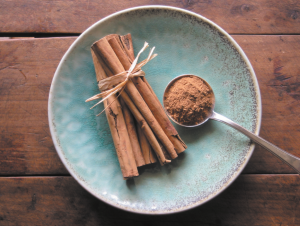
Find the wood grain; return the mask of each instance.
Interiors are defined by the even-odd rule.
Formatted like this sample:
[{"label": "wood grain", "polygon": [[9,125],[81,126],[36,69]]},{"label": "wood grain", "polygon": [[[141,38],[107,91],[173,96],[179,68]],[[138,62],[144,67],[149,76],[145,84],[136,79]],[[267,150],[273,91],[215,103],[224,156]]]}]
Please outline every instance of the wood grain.
[{"label": "wood grain", "polygon": [[14,40],[0,42],[1,49],[0,60],[0,164],[0,170],[2,175],[48,174],[66,174],[67,172],[61,163],[55,150],[50,134],[48,123],[48,116],[47,107],[49,90],[53,75],[58,64],[61,58],[74,39],[64,38],[60,39],[56,38],[50,40],[46,39]]},{"label": "wood grain", "polygon": [[147,5],[164,5],[177,7],[195,12],[204,16],[221,26],[228,32],[232,34],[300,34],[300,2],[296,0],[279,1],[281,0],[255,0],[250,2],[246,0],[232,0],[216,1],[206,0],[202,1],[192,0],[124,0],[126,1],[108,0],[101,1],[95,0],[83,0],[49,1],[29,0],[20,2],[19,0],[11,0],[9,1],[1,1],[0,14],[0,33],[81,33],[91,25],[104,17],[121,10],[133,7]]},{"label": "wood grain", "polygon": [[217,225],[300,225],[300,215],[299,194],[300,184],[299,175],[241,175],[228,189],[214,199],[201,206],[185,212],[174,215],[154,216],[138,215],[120,210],[103,203],[88,193],[71,177],[50,177],[0,178],[0,225],[108,225],[112,226],[117,225],[140,225],[173,226],[182,225],[183,221],[186,225]]},{"label": "wood grain", "polygon": [[[46,39],[36,39],[0,41],[1,52],[0,57],[0,175],[61,175],[68,174],[57,155],[51,139],[48,125],[47,110],[48,93],[53,75],[60,60],[75,38],[50,38]],[[300,95],[300,68],[298,63],[300,59],[300,53],[294,49],[300,49],[300,36],[296,35],[286,36],[237,35],[232,36],[241,46],[249,58],[254,68],[259,82],[262,98],[263,110],[262,119],[261,136],[283,149],[299,157],[300,135],[300,107],[299,103]],[[257,147],[244,173],[294,173],[294,171],[264,149]]]},{"label": "wood grain", "polygon": [[[250,60],[257,76],[260,88],[262,100],[262,122],[260,136],[288,152],[299,157],[300,157],[300,104],[300,69],[299,65],[300,53],[294,50],[300,48],[300,36],[262,36],[234,36],[234,38],[241,46]],[[290,173],[294,172],[278,159],[261,147],[257,147],[251,160],[244,172],[251,173]]]}]

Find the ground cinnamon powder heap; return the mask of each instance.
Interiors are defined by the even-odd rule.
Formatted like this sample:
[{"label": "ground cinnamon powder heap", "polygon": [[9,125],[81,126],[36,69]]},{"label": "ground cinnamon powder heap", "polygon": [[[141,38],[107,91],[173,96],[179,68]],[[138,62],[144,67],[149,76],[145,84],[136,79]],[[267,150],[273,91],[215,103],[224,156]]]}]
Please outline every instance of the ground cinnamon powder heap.
[{"label": "ground cinnamon powder heap", "polygon": [[178,78],[168,87],[165,93],[164,98],[164,105],[166,109],[173,119],[181,124],[186,125],[195,125],[200,123],[205,120],[208,114],[212,111],[214,99],[214,95],[212,91],[202,79],[196,76],[187,75]]}]

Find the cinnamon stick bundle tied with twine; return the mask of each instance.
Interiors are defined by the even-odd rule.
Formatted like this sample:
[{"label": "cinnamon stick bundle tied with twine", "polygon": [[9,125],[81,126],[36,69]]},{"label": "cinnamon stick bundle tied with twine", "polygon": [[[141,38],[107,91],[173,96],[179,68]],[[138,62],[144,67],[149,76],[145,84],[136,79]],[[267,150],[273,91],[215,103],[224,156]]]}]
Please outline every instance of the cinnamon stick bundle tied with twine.
[{"label": "cinnamon stick bundle tied with twine", "polygon": [[[121,107],[119,102],[116,98],[116,96],[112,96],[104,101],[104,106],[108,122],[112,136],[114,144],[123,176],[124,180],[130,178],[140,175],[138,173],[136,162],[132,152],[132,148],[128,132],[126,128],[125,122]],[[105,77],[107,76],[93,51],[92,52],[92,56],[94,64],[96,75],[97,81],[107,78]]]},{"label": "cinnamon stick bundle tied with twine", "polygon": [[[141,53],[149,46],[146,42],[143,47],[134,60],[134,55],[131,34],[121,36],[114,34],[105,37],[94,43],[91,48],[93,56],[101,67],[101,73],[104,72],[105,76],[98,76],[96,69],[96,74],[99,88],[102,92],[90,98],[87,101],[95,100],[100,98],[104,98],[92,107],[100,103],[104,102],[106,115],[108,115],[111,107],[119,99],[126,117],[129,118],[128,113],[128,109],[133,116],[138,127],[136,131],[139,138],[139,148],[137,147],[136,134],[134,134],[135,139],[129,139],[133,143],[129,148],[139,149],[138,152],[126,149],[121,149],[124,154],[131,153],[134,158],[140,158],[134,162],[139,166],[143,165],[141,159],[141,146],[145,151],[146,141],[151,148],[150,151],[153,150],[162,166],[178,156],[177,155],[185,150],[186,146],[179,136],[176,130],[166,115],[161,104],[144,76],[146,74],[140,69],[157,55],[153,54],[154,48],[152,48],[147,58],[139,63],[138,60]],[[148,164],[155,161],[155,156],[151,157],[151,152],[147,151]],[[126,127],[128,135],[128,129],[133,132],[132,125],[134,124],[127,123]],[[122,170],[122,165],[123,159],[119,159],[124,155],[118,155],[119,160]],[[113,97],[115,101],[107,101],[112,99]],[[142,132],[144,136],[139,135]],[[115,146],[117,141],[114,140]]]}]

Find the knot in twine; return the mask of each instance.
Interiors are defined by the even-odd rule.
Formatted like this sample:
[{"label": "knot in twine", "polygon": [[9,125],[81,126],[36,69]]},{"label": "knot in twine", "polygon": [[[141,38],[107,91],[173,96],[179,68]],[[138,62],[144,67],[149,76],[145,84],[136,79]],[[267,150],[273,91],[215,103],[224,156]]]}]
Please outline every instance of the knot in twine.
[{"label": "knot in twine", "polygon": [[[138,59],[143,51],[149,46],[147,42],[145,42],[143,48],[141,49],[132,63],[131,67],[126,71],[122,72],[110,77],[103,79],[98,82],[98,86],[99,88],[102,92],[86,100],[86,102],[102,98],[100,101],[90,108],[91,109],[98,105],[110,97],[118,92],[119,92],[118,96],[119,96],[126,86],[127,83],[131,78],[139,76],[145,76],[145,73],[140,69],[156,56],[157,56],[157,54],[153,54],[155,47],[151,49],[147,58],[139,63],[137,63]],[[98,116],[109,106],[109,104],[104,110],[97,115]],[[113,102],[109,103],[112,104]]]}]

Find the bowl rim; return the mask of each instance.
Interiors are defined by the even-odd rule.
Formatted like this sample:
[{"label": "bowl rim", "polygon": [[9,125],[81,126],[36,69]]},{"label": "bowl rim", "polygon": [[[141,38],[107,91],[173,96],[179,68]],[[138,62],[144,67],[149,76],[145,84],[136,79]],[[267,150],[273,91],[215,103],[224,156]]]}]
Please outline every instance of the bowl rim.
[{"label": "bowl rim", "polygon": [[120,206],[112,202],[103,199],[84,183],[84,181],[77,175],[75,173],[65,158],[57,136],[55,127],[54,116],[52,113],[53,94],[54,90],[53,85],[56,81],[62,66],[72,50],[89,32],[102,23],[112,18],[129,12],[147,9],[162,9],[180,12],[197,18],[209,24],[226,37],[239,53],[243,59],[250,73],[255,91],[257,107],[257,119],[254,133],[258,136],[261,126],[262,111],[261,96],[259,86],[255,72],[249,60],[243,50],[231,36],[223,29],[220,26],[203,16],[185,9],[183,9],[176,7],[160,5],[148,5],[144,6],[140,6],[129,8],[116,12],[105,17],[95,23],[86,29],[70,46],[60,61],[52,80],[48,100],[48,119],[50,130],[50,132],[56,151],[65,167],[71,175],[84,189],[101,201],[119,209],[128,211],[133,213],[149,215],[164,215],[177,213],[186,211],[202,205],[216,197],[229,187],[237,178],[241,173],[248,163],[254,151],[255,145],[253,142],[250,146],[247,155],[245,156],[246,160],[241,165],[238,170],[221,189],[212,194],[208,198],[203,201],[198,201],[190,205],[185,206],[180,209],[166,210],[153,212],[141,210],[141,211]]}]

